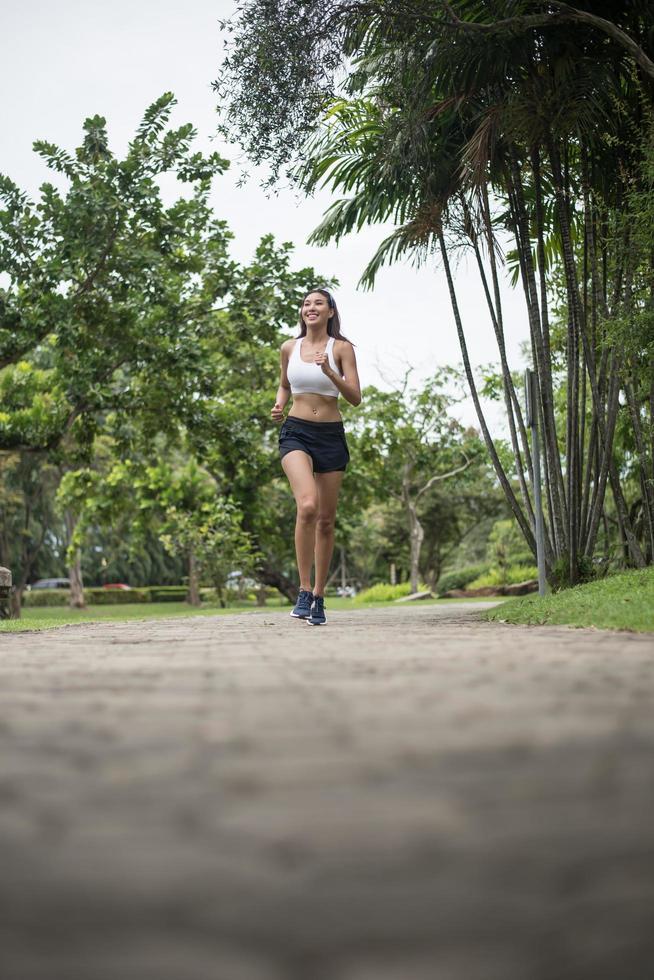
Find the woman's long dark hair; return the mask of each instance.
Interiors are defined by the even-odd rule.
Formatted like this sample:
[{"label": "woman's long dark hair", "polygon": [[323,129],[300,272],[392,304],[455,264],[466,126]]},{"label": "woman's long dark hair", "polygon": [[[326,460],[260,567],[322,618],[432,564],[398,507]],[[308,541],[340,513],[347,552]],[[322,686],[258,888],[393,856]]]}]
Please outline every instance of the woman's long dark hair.
[{"label": "woman's long dark hair", "polygon": [[[319,293],[325,297],[331,310],[333,310],[333,314],[328,320],[327,329],[328,335],[336,339],[343,340],[352,343],[341,333],[340,326],[340,315],[335,301],[330,291],[324,287],[318,287],[307,290],[302,300],[301,309],[307,297],[313,293]],[[307,332],[306,324],[300,311],[300,333],[296,339],[306,336]]]}]

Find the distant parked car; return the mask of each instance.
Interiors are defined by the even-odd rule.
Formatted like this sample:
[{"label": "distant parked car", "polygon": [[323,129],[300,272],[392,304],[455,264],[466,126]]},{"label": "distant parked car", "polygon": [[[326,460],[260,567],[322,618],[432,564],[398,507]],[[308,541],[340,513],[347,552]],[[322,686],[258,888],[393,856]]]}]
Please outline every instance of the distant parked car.
[{"label": "distant parked car", "polygon": [[128,584],[122,583],[105,583],[101,588],[108,589],[130,590],[132,588]]},{"label": "distant parked car", "polygon": [[31,585],[31,589],[70,589],[70,579],[66,578],[50,578],[48,579],[40,579]]}]

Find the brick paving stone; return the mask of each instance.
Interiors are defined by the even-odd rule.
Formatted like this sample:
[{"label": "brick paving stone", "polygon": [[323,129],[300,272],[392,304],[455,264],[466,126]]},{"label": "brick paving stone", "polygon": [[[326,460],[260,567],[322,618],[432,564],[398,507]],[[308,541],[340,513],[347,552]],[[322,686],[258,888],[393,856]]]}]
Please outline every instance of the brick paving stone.
[{"label": "brick paving stone", "polygon": [[654,642],[652,637],[601,631],[511,627],[480,622],[473,607],[458,605],[329,612],[329,626],[314,630],[278,611],[204,618],[86,625],[40,633],[0,635],[0,979],[11,980],[646,980],[654,959]]}]

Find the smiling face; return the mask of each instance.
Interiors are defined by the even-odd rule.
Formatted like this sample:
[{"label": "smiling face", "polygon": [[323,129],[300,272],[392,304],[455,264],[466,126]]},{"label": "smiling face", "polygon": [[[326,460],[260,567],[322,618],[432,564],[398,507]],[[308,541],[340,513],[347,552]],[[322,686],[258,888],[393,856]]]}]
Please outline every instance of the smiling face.
[{"label": "smiling face", "polygon": [[301,310],[301,316],[308,329],[310,327],[318,330],[327,329],[328,322],[333,314],[333,309],[330,308],[328,300],[321,292],[311,292],[304,300]]}]

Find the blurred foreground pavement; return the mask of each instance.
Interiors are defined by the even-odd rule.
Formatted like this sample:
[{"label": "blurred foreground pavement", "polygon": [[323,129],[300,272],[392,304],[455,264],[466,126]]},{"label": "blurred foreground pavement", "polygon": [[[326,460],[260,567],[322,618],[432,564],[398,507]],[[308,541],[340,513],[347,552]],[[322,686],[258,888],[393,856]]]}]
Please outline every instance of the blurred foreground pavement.
[{"label": "blurred foreground pavement", "polygon": [[6,980],[643,980],[654,975],[654,642],[653,637],[563,628],[522,628],[477,622],[469,606],[450,605],[329,613],[329,626],[315,629],[278,612],[138,623],[87,625],[38,634],[3,634],[0,638],[0,978]]}]

